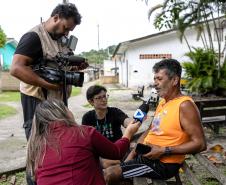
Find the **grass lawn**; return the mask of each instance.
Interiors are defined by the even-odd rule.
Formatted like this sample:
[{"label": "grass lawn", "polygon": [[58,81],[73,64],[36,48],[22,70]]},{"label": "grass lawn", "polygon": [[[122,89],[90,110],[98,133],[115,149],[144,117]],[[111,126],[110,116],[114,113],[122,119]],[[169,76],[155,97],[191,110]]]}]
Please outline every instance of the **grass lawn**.
[{"label": "grass lawn", "polygon": [[0,104],[0,119],[13,115],[17,113],[16,109],[10,106],[6,105],[4,105]]},{"label": "grass lawn", "polygon": [[20,101],[20,92],[0,92],[0,102],[5,102],[12,101],[16,102],[14,101]]},{"label": "grass lawn", "polygon": [[[20,101],[20,92],[11,92],[5,91],[7,92],[0,92],[0,102],[11,102]],[[71,96],[75,96],[81,93],[81,88],[79,87],[73,87],[72,90],[72,92]]]},{"label": "grass lawn", "polygon": [[[0,95],[0,102],[4,103],[5,102],[16,102],[20,101],[20,92],[1,92]],[[14,108],[7,105],[0,104],[0,119],[13,115],[17,113],[16,109],[14,109]],[[79,87],[74,87],[72,88],[72,92],[71,96],[76,96],[80,94],[81,92],[81,88]]]},{"label": "grass lawn", "polygon": [[81,87],[74,87],[73,85],[72,90],[71,96],[76,96],[80,94],[81,92]]},{"label": "grass lawn", "polygon": [[24,184],[26,182],[25,179],[25,171],[21,171],[23,172],[19,172],[15,174],[10,174],[9,176],[5,175],[2,176],[0,180],[0,185],[10,185],[12,184],[17,185]]}]

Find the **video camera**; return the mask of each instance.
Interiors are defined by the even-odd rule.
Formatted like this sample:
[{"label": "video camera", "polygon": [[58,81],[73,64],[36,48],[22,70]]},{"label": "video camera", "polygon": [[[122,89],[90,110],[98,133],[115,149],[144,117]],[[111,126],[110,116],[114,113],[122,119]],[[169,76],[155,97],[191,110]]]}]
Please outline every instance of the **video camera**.
[{"label": "video camera", "polygon": [[[82,57],[76,56],[73,55],[73,51],[66,54],[59,52],[52,60],[46,59],[42,59],[38,65],[34,66],[34,70],[36,73],[47,81],[51,83],[61,84],[63,83],[66,85],[72,85],[80,87],[82,87],[84,79],[84,73],[82,72],[77,72],[73,71],[65,70],[68,66],[80,66],[81,64],[86,62],[86,59]],[[67,47],[70,51],[75,50],[77,43],[78,39],[74,36],[72,34],[69,38],[65,37],[66,36],[61,37],[59,41],[62,45]],[[48,66],[47,63],[54,63],[55,67],[53,68]]]},{"label": "video camera", "polygon": [[[66,106],[67,106],[67,92],[66,94],[67,85],[72,85],[76,86],[81,87],[83,86],[84,78],[84,72],[79,72],[71,71],[67,68],[70,68],[74,66],[80,66],[83,62],[86,66],[86,59],[82,57],[76,56],[74,56],[72,50],[75,50],[77,43],[78,39],[75,36],[71,35],[70,38],[64,37],[61,38],[60,42],[62,46],[66,46],[69,50],[69,52],[67,53],[58,52],[56,56],[50,60],[48,59],[41,59],[40,63],[34,66],[33,67],[33,71],[50,83],[61,84],[63,85],[63,100]],[[50,67],[50,66],[54,66],[55,67]]]},{"label": "video camera", "polygon": [[[65,67],[70,66],[79,66],[86,61],[85,58],[71,55],[69,54],[58,53],[54,58],[53,61],[51,60],[47,60],[47,59],[43,61],[39,65],[35,67],[34,71],[41,77],[45,79],[47,81],[51,83],[61,84],[64,83],[67,85],[72,85],[80,87],[82,87],[84,80],[84,74],[83,72],[79,72],[71,71],[64,70]],[[47,64],[48,62],[53,62],[57,63],[58,68],[54,68],[46,66],[46,62]]]}]

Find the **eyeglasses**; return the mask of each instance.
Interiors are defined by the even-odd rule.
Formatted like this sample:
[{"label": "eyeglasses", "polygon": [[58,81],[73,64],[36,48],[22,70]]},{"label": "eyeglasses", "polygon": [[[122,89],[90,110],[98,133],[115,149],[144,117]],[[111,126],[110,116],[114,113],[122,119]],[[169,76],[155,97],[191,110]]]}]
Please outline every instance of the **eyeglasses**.
[{"label": "eyeglasses", "polygon": [[109,95],[107,94],[102,96],[101,96],[93,98],[93,99],[98,100],[108,99],[109,97]]}]

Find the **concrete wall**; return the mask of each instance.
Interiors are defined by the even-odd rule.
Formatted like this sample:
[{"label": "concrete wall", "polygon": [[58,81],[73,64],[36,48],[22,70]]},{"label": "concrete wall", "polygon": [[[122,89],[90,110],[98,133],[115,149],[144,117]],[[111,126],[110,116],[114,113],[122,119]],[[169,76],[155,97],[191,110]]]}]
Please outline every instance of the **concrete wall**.
[{"label": "concrete wall", "polygon": [[0,71],[0,90],[3,91],[19,91],[19,85],[20,81],[14,77],[10,75],[8,71]]},{"label": "concrete wall", "polygon": [[[119,67],[120,63],[119,61],[105,60],[104,59],[103,68],[104,72],[104,76],[115,76],[115,69]],[[118,74],[118,71],[117,72]]]}]

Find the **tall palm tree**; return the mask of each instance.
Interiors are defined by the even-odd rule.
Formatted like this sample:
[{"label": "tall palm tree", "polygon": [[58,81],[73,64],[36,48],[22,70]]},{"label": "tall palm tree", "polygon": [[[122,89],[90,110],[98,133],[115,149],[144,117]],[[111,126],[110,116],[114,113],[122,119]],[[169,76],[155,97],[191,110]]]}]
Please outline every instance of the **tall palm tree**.
[{"label": "tall palm tree", "polygon": [[[170,29],[175,28],[179,31],[180,35],[180,40],[184,39],[191,53],[191,47],[188,40],[186,39],[185,30],[192,25],[196,26],[197,34],[197,38],[202,40],[203,46],[207,50],[209,49],[214,50],[213,41],[213,31],[212,33],[209,24],[210,20],[213,21],[214,28],[215,34],[217,39],[218,47],[216,51],[218,60],[217,69],[218,67],[217,78],[220,78],[221,62],[221,53],[226,51],[221,48],[221,44],[220,35],[218,31],[222,29],[222,19],[215,19],[221,17],[222,15],[226,15],[226,0],[185,0],[187,1],[181,0],[164,0],[164,2],[151,8],[149,11],[149,19],[156,10],[160,9],[160,13],[158,13],[155,19],[154,23],[155,27],[159,29],[166,28]],[[225,44],[226,47],[226,41]]]}]

